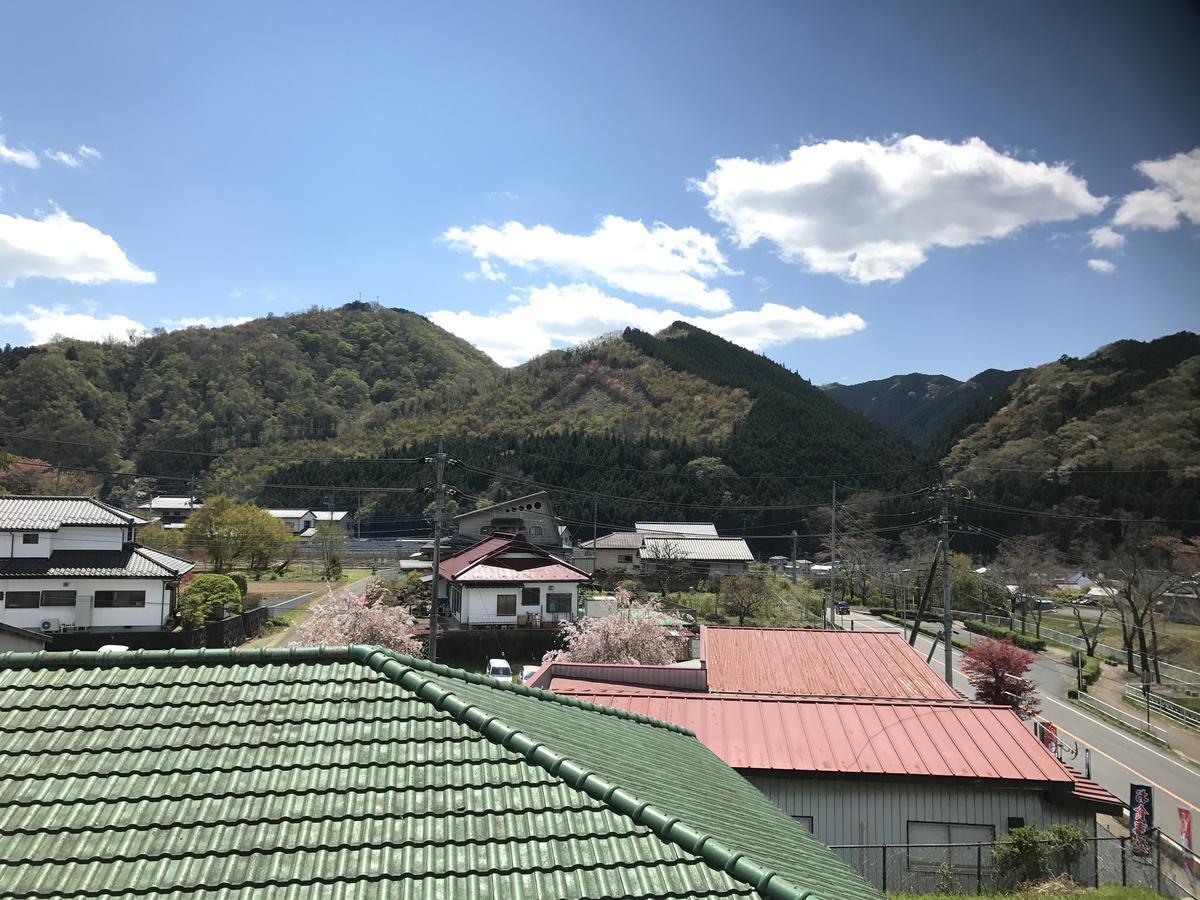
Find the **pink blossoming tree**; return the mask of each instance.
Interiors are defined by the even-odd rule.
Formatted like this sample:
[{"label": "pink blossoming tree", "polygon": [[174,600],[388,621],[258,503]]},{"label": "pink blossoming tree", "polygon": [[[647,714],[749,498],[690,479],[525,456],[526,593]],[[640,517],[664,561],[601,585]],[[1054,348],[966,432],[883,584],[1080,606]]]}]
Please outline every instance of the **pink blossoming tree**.
[{"label": "pink blossoming tree", "polygon": [[629,664],[664,665],[675,662],[675,648],[677,640],[668,628],[661,624],[665,614],[656,600],[634,601],[622,585],[615,590],[616,609],[611,615],[585,618],[574,622],[564,622],[560,627],[564,649],[547,653],[542,661]]},{"label": "pink blossoming tree", "polygon": [[387,592],[378,578],[370,580],[361,596],[344,589],[336,593],[331,589],[311,610],[298,629],[294,646],[363,644],[376,645],[407,655],[418,656],[422,654],[422,644],[413,636],[414,618],[405,606],[390,606],[385,603]]}]

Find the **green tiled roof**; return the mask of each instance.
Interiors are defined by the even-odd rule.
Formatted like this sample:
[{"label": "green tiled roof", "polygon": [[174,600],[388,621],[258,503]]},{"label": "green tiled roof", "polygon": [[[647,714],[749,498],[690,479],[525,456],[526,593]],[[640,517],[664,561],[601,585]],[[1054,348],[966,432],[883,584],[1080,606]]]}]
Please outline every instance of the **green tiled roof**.
[{"label": "green tiled roof", "polygon": [[17,898],[147,896],[250,898],[379,897],[528,898],[750,896],[877,900],[878,895],[838,858],[681,728],[365,647],[288,650],[0,654],[0,744],[8,749],[0,775],[0,894]]}]

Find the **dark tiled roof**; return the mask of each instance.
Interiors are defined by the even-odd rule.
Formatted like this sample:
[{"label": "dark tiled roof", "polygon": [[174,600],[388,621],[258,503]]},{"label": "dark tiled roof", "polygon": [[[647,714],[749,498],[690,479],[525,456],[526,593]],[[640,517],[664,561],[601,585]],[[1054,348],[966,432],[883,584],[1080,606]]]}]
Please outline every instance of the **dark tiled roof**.
[{"label": "dark tiled roof", "polygon": [[0,530],[56,530],[63,526],[111,525],[118,526],[146,524],[146,520],[90,497],[0,496]]},{"label": "dark tiled roof", "polygon": [[15,749],[0,772],[0,881],[7,896],[27,898],[116,896],[263,897],[674,897],[751,896],[861,900],[880,898],[855,872],[681,728],[365,647],[249,651],[192,651],[0,655],[0,739]]},{"label": "dark tiled roof", "polygon": [[165,553],[138,546],[128,546],[122,550],[56,550],[47,558],[0,558],[0,576],[10,578],[33,577],[125,577],[172,578],[191,570],[194,564]]}]

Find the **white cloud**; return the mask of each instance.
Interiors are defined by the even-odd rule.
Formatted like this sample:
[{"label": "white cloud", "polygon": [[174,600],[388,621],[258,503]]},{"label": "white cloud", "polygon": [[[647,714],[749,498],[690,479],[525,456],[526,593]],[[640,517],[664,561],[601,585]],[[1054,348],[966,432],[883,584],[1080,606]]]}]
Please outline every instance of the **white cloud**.
[{"label": "white cloud", "polygon": [[252,320],[252,316],[201,316],[197,317],[184,317],[177,319],[171,319],[163,320],[162,326],[169,330],[175,330],[194,327],[216,328],[225,326],[242,324]]},{"label": "white cloud", "polygon": [[492,282],[505,282],[509,279],[506,274],[486,260],[480,262],[478,271],[470,271],[463,274],[465,279],[473,282],[482,278]]},{"label": "white cloud", "polygon": [[456,248],[469,251],[481,261],[497,260],[527,270],[543,268],[560,271],[573,276],[593,276],[628,292],[710,311],[721,311],[733,307],[727,291],[708,287],[707,281],[721,275],[736,274],[726,261],[715,238],[694,228],[676,229],[658,222],[648,229],[642,222],[607,215],[590,235],[567,234],[545,225],[528,226],[511,220],[499,228],[479,225],[468,229],[452,227],[442,236]]},{"label": "white cloud", "polygon": [[26,168],[35,169],[40,167],[40,161],[35,152],[28,150],[20,150],[7,146],[4,135],[0,134],[0,162],[6,162],[15,164]]},{"label": "white cloud", "polygon": [[60,336],[90,341],[127,340],[130,333],[144,335],[148,331],[143,324],[126,316],[116,314],[104,316],[75,312],[64,306],[44,307],[30,304],[22,313],[0,313],[0,325],[16,325],[25,329],[32,344],[42,344]]},{"label": "white cloud", "polygon": [[1089,230],[1090,246],[1097,249],[1118,249],[1124,246],[1127,238],[1122,234],[1107,226],[1102,226]]},{"label": "white cloud", "polygon": [[50,160],[55,161],[72,168],[77,168],[81,165],[80,160],[67,151],[53,151],[46,149],[43,154]]},{"label": "white cloud", "polygon": [[798,339],[829,338],[851,334],[866,327],[866,323],[854,313],[826,316],[804,307],[792,307],[766,302],[757,310],[737,310],[714,316],[688,316],[675,311],[646,308],[609,295],[589,284],[576,283],[560,286],[551,284],[509,297],[510,306],[503,311],[482,315],[467,311],[440,310],[429,314],[432,321],[483,349],[502,365],[511,366],[558,346],[573,344],[627,325],[654,332],[682,319],[755,351]]},{"label": "white cloud", "polygon": [[103,157],[100,151],[94,148],[84,144],[80,144],[77,149],[77,153],[80,158],[93,159],[99,160]]},{"label": "white cloud", "polygon": [[128,257],[112,237],[85,223],[74,220],[65,212],[57,211],[41,219],[34,219],[0,213],[0,284],[24,278],[60,278],[76,284],[96,284],[115,281],[150,283],[155,281],[154,273],[139,269]]},{"label": "white cloud", "polygon": [[1187,153],[1179,153],[1166,159],[1140,161],[1134,168],[1154,182],[1154,188],[1130,193],[1124,197],[1113,218],[1114,225],[1163,230],[1173,229],[1179,225],[1181,217],[1200,225],[1200,146]]},{"label": "white cloud", "polygon": [[812,272],[834,274],[852,282],[896,281],[924,262],[929,248],[966,246],[1009,235],[1025,225],[1070,219],[1101,211],[1109,198],[1090,195],[1085,181],[1072,173],[1067,165],[1022,161],[997,151],[977,137],[956,144],[914,135],[887,141],[831,141],[799,146],[784,160],[720,159],[697,187],[708,199],[709,214],[726,225],[743,248],[763,239],[775,244],[784,260],[802,263]]},{"label": "white cloud", "polygon": [[1088,260],[1087,264],[1089,268],[1098,273],[1107,275],[1115,272],[1116,268],[1115,264],[1107,260],[1093,258]]}]

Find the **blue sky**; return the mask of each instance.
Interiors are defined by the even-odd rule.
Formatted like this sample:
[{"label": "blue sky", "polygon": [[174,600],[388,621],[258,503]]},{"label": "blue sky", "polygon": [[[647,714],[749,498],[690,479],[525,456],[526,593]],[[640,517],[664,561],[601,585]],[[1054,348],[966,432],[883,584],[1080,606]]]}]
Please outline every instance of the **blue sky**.
[{"label": "blue sky", "polygon": [[280,313],[362,297],[427,314],[507,362],[631,322],[650,329],[678,314],[764,352],[816,382],[857,381],[916,370],[965,377],[987,367],[1016,367],[1087,352],[1110,340],[1200,329],[1200,61],[1200,15],[1193,4],[733,3],[434,5],[254,3],[96,5],[45,3],[6,6],[0,52],[0,342],[31,343],[57,330],[84,335]]}]

